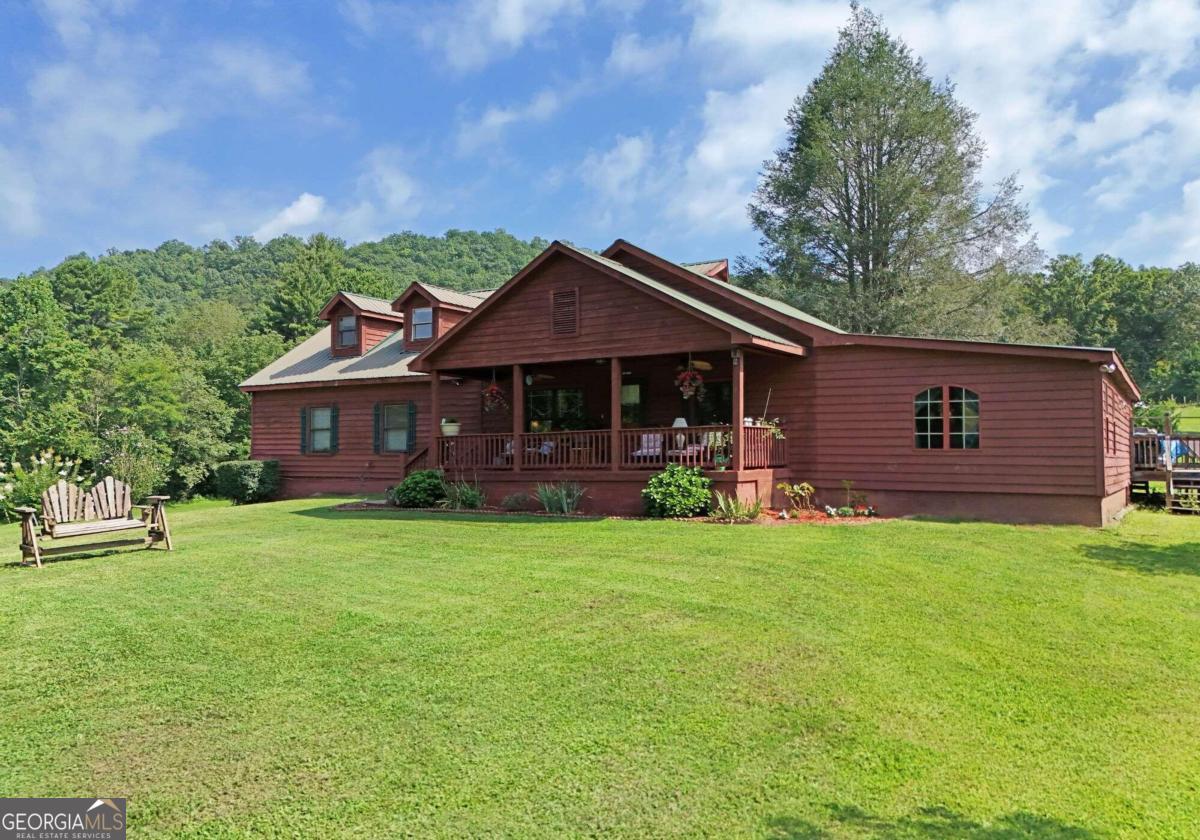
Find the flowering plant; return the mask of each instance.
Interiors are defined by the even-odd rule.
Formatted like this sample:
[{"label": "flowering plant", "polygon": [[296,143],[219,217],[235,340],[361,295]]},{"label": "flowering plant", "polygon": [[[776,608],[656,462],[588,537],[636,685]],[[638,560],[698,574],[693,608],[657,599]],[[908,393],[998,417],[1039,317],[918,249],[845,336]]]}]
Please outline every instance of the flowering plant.
[{"label": "flowering plant", "polygon": [[482,406],[484,411],[489,413],[506,410],[509,405],[507,398],[504,392],[498,384],[494,382],[484,388],[482,392]]},{"label": "flowering plant", "polygon": [[17,518],[16,508],[24,506],[38,507],[42,493],[60,480],[81,484],[94,479],[94,474],[82,475],[82,459],[63,458],[51,448],[29,456],[26,463],[14,458],[8,465],[0,463],[0,510],[6,521]]},{"label": "flowering plant", "polygon": [[677,375],[675,382],[685,400],[695,396],[702,397],[704,392],[704,380],[699,371],[689,367]]}]

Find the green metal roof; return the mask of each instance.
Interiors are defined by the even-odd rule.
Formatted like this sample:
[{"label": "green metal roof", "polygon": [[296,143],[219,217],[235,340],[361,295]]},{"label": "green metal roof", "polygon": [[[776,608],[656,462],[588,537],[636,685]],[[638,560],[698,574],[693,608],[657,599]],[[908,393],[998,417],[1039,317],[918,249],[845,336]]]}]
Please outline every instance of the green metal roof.
[{"label": "green metal roof", "polygon": [[297,384],[318,384],[345,380],[424,376],[408,369],[409,362],[417,355],[416,351],[406,349],[403,340],[403,330],[397,330],[361,356],[335,356],[331,349],[331,327],[327,326],[270,364],[241,383],[241,387],[255,387]]},{"label": "green metal roof", "polygon": [[713,283],[719,283],[722,288],[728,289],[741,296],[766,306],[783,315],[826,330],[841,334],[843,330],[833,325],[781,301],[754,292],[726,281],[711,277],[697,269],[704,263],[694,264],[681,264],[681,266],[704,280]]},{"label": "green metal roof", "polygon": [[364,311],[388,316],[394,318],[399,317],[399,314],[391,309],[391,301],[350,292],[342,291],[341,294],[347,298]]}]

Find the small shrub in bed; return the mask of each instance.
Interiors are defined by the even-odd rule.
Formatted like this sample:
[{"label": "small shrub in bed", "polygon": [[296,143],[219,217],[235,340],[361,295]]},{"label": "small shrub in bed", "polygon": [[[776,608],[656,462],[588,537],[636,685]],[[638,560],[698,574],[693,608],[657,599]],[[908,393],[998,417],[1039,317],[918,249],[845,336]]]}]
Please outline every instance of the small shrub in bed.
[{"label": "small shrub in bed", "polygon": [[444,478],[441,470],[420,470],[407,475],[401,483],[389,489],[387,495],[390,502],[396,506],[408,508],[429,508],[438,506],[446,497]]},{"label": "small shrub in bed", "polygon": [[536,494],[539,501],[547,513],[558,514],[570,514],[576,511],[585,493],[584,489],[576,482],[558,482],[554,483],[539,483],[536,488]]},{"label": "small shrub in bed", "polygon": [[668,465],[665,470],[652,476],[641,493],[647,515],[658,517],[688,517],[706,514],[710,508],[712,482],[699,468]]},{"label": "small shrub in bed", "polygon": [[214,468],[214,488],[218,496],[231,499],[237,504],[244,504],[265,501],[273,497],[279,489],[279,462],[274,460],[243,460],[220,462]]},{"label": "small shrub in bed", "polygon": [[476,510],[482,508],[486,503],[486,493],[477,483],[461,480],[445,481],[443,487],[444,498],[440,504],[446,508],[456,510]]},{"label": "small shrub in bed", "polygon": [[727,495],[718,491],[715,495],[715,500],[712,513],[709,517],[714,521],[729,524],[753,522],[758,519],[762,512],[762,503],[760,499],[753,502],[745,502],[739,499],[735,492]]},{"label": "small shrub in bed", "polygon": [[525,511],[529,509],[532,500],[528,494],[522,492],[518,492],[505,496],[500,505],[503,510],[508,511]]}]

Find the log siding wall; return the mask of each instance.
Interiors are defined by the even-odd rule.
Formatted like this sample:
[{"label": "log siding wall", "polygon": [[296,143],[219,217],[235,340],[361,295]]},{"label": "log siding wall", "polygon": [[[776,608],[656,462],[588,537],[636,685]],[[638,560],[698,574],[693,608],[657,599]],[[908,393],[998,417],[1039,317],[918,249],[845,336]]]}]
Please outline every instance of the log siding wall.
[{"label": "log siding wall", "polygon": [[[810,386],[805,395],[811,403],[814,440],[810,472],[816,485],[835,486],[845,478],[863,489],[938,492],[976,492],[1099,496],[1098,455],[1102,442],[1098,433],[1096,366],[1090,362],[1041,358],[861,347],[821,348],[812,360]],[[914,397],[928,387],[961,385],[980,395],[981,443],[979,450],[920,450],[914,443]]]},{"label": "log siding wall", "polygon": [[1101,373],[1101,405],[1104,423],[1100,431],[1102,438],[1100,446],[1103,453],[1104,489],[1106,495],[1128,489],[1132,476],[1132,407],[1113,382],[1110,376]]},{"label": "log siding wall", "polygon": [[[320,492],[379,492],[403,478],[404,464],[412,453],[374,453],[374,404],[414,401],[417,405],[416,451],[432,445],[435,431],[430,413],[429,381],[424,377],[411,383],[342,386],[259,391],[252,395],[252,458],[279,460],[283,482],[282,495],[294,497]],[[300,453],[300,411],[307,406],[338,405],[339,449],[334,454]],[[458,386],[444,381],[441,391],[443,415],[457,417],[463,424],[463,434],[479,431],[479,384],[466,382]]]}]

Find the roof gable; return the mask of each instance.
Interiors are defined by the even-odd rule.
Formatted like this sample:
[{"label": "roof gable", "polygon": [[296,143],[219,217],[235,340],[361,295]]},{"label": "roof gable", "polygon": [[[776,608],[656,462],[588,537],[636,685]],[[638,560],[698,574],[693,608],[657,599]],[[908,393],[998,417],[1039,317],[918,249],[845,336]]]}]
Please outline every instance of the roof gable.
[{"label": "roof gable", "polygon": [[390,305],[392,310],[401,311],[413,297],[419,297],[430,303],[464,311],[473,310],[495,290],[460,291],[437,286],[419,281],[414,281]]},{"label": "roof gable", "polygon": [[723,311],[697,298],[681,292],[658,280],[646,276],[616,261],[555,241],[519,272],[484,300],[456,325],[441,336],[422,352],[414,362],[415,368],[426,370],[446,346],[455,341],[497,306],[519,286],[536,273],[551,259],[557,257],[579,263],[705,323],[710,327],[725,333],[733,343],[759,344],[803,356],[804,348],[787,338]]},{"label": "roof gable", "polygon": [[344,291],[339,291],[328,301],[318,314],[319,319],[328,320],[339,303],[347,306],[358,315],[364,315],[399,322],[403,320],[402,316],[392,309],[391,303],[386,300]]},{"label": "roof gable", "polygon": [[622,239],[617,239],[603,252],[603,256],[614,260],[623,255],[628,255],[651,264],[681,281],[699,289],[718,295],[734,309],[745,307],[784,326],[812,336],[815,342],[823,337],[842,334],[843,330],[833,325],[781,301],[758,294],[720,279],[715,268],[723,261],[716,261],[686,266],[678,265]]}]

